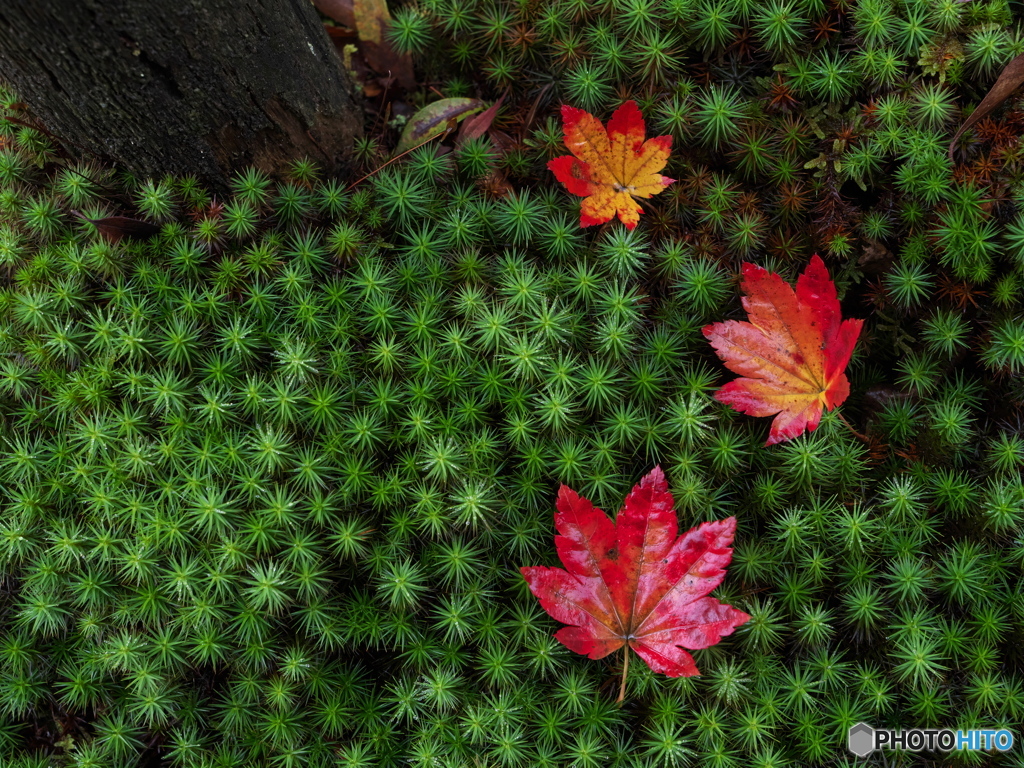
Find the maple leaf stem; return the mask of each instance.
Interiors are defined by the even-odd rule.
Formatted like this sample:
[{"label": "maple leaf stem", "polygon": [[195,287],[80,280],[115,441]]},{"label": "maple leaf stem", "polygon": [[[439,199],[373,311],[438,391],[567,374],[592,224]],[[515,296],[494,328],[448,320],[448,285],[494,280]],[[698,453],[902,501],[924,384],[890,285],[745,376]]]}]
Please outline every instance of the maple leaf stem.
[{"label": "maple leaf stem", "polygon": [[842,414],[837,412],[836,414],[841,421],[849,430],[852,434],[864,443],[869,443],[868,437],[858,432],[845,418]]},{"label": "maple leaf stem", "polygon": [[621,707],[623,703],[629,662],[630,650],[628,643],[623,647],[624,653],[624,662],[621,681],[619,694],[617,700],[617,704]]}]

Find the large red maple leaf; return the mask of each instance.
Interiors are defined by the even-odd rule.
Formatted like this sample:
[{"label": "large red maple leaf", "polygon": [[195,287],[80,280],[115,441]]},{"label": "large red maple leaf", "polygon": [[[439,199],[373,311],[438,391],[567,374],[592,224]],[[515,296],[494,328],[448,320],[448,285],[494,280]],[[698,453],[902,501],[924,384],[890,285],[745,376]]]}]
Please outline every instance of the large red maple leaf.
[{"label": "large red maple leaf", "polygon": [[710,647],[750,618],[746,614],[707,595],[723,581],[731,557],[736,518],[704,523],[678,537],[678,520],[662,469],[656,466],[630,493],[614,523],[599,509],[567,487],[561,486],[556,504],[556,549],[565,569],[541,566],[525,567],[520,569],[545,611],[558,621],[570,625],[559,630],[554,637],[571,650],[596,660],[628,645],[655,671],[674,677],[700,674],[691,655],[684,650]]},{"label": "large red maple leaf", "polygon": [[715,395],[716,399],[745,414],[759,416],[775,415],[766,444],[771,445],[816,429],[824,408],[832,409],[843,403],[849,394],[849,382],[844,372],[864,322],[858,319],[842,320],[836,289],[821,258],[816,254],[798,280],[795,291],[777,274],[750,263],[743,264],[741,288],[746,295],[741,301],[750,321],[725,321],[706,326],[703,331],[728,369],[742,376],[722,386]]}]

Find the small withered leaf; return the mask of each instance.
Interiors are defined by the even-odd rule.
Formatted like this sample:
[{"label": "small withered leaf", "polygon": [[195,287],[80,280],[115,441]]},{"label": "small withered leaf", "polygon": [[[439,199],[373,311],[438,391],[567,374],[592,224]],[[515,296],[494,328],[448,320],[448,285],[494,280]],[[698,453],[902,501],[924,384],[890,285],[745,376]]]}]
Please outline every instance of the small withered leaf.
[{"label": "small withered leaf", "polygon": [[91,219],[76,211],[71,211],[75,216],[93,225],[102,236],[112,243],[116,243],[125,237],[136,240],[146,240],[158,234],[162,228],[158,225],[145,221],[122,216],[115,216],[98,219]]},{"label": "small withered leaf", "polygon": [[950,158],[952,159],[957,143],[962,135],[970,128],[996,109],[1001,104],[1024,82],[1024,53],[1016,57],[1007,64],[987,94],[956,132],[951,141],[948,152]]}]

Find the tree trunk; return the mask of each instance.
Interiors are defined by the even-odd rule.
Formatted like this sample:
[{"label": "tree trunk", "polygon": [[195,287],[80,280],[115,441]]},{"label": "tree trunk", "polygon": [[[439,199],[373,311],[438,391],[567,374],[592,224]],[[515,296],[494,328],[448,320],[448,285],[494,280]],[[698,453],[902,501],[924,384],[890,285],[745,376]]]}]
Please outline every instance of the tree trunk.
[{"label": "tree trunk", "polygon": [[141,176],[157,178],[167,174],[192,174],[220,189],[237,170],[250,164],[272,173],[305,155],[333,171],[349,155],[354,137],[362,133],[362,113],[351,94],[347,75],[309,0],[0,0],[0,74],[71,154],[80,155],[85,150]]}]

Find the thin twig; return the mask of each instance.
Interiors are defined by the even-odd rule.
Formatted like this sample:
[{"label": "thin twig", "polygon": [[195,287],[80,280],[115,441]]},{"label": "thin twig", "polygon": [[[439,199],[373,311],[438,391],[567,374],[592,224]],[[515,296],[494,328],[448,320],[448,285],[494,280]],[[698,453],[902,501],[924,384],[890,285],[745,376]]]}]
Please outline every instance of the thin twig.
[{"label": "thin twig", "polygon": [[442,141],[451,133],[453,129],[450,123],[443,133],[428,138],[400,154],[392,158],[377,168],[351,184],[345,191],[349,191],[368,178],[374,175],[402,157],[435,139],[440,137]]},{"label": "thin twig", "polygon": [[8,122],[35,130],[43,134],[53,141],[57,148],[65,152],[63,145],[65,142],[85,152],[89,151],[84,147],[72,141],[66,139],[62,140],[44,126],[40,124],[35,124],[11,116],[5,115],[0,118]]},{"label": "thin twig", "polygon": [[853,435],[866,444],[870,442],[869,438],[857,431],[845,418],[841,413],[837,412],[837,416]]}]

